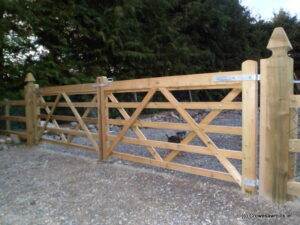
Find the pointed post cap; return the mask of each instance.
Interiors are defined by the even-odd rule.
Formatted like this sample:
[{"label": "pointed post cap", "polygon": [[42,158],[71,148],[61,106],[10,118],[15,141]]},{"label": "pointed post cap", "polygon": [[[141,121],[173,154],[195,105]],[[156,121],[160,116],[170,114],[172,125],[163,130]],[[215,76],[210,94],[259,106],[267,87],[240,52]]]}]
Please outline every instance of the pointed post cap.
[{"label": "pointed post cap", "polygon": [[26,75],[25,82],[35,82],[36,81],[32,73],[29,73]]},{"label": "pointed post cap", "polygon": [[273,31],[273,32],[267,46],[267,49],[272,50],[276,49],[277,48],[284,48],[288,51],[292,49],[292,46],[287,35],[282,27],[276,27]]}]

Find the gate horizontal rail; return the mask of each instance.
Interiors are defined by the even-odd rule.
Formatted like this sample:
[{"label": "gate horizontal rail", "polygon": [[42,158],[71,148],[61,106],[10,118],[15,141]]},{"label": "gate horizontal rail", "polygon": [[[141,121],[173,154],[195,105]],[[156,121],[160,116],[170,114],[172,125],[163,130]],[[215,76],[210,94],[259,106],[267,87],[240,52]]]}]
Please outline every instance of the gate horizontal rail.
[{"label": "gate horizontal rail", "polygon": [[12,109],[16,108],[25,108],[26,104],[24,100],[5,100],[0,102],[0,108],[3,107],[4,109],[4,115],[0,115],[0,121],[5,121],[5,128],[1,129],[0,128],[0,133],[9,134],[13,134],[17,135],[22,139],[27,139],[27,134],[26,130],[14,130],[11,123],[13,122],[14,123],[21,124],[24,126],[26,122],[26,115],[23,116],[19,115],[20,116],[13,115],[11,114]]}]

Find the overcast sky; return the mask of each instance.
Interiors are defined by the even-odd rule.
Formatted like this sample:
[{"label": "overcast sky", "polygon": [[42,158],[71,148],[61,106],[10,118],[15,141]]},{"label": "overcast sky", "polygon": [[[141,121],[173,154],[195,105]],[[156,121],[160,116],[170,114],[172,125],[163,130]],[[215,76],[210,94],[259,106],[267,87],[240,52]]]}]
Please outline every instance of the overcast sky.
[{"label": "overcast sky", "polygon": [[280,8],[282,8],[287,11],[292,15],[297,15],[298,19],[300,19],[300,0],[241,0],[242,5],[247,6],[251,11],[253,16],[261,16],[262,19],[268,20],[273,17],[272,16],[274,12],[278,12]]}]

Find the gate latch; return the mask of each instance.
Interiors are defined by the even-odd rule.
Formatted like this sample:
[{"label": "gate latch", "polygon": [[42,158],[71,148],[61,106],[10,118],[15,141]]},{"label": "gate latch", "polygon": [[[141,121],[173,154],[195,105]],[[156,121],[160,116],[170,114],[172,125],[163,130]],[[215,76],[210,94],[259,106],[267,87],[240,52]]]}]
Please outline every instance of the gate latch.
[{"label": "gate latch", "polygon": [[222,76],[215,75],[212,80],[215,82],[227,82],[244,81],[259,81],[260,79],[260,74],[244,74],[240,75]]}]

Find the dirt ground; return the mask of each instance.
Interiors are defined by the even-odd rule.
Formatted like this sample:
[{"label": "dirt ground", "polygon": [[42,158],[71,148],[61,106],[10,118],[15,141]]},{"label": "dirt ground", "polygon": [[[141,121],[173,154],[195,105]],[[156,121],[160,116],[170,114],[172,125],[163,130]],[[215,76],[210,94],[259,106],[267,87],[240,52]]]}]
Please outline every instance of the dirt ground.
[{"label": "dirt ground", "polygon": [[0,151],[0,224],[98,224],[129,224],[138,225],[149,224],[153,225],[178,224],[220,224],[224,225],[247,224],[300,224],[300,199],[281,205],[274,205],[256,196],[248,197],[242,194],[236,185],[196,176],[170,172],[149,167],[145,167],[117,160],[98,163],[95,157],[74,155],[51,150],[46,146],[41,145],[30,149],[25,146],[21,145],[11,147],[7,150]]}]

